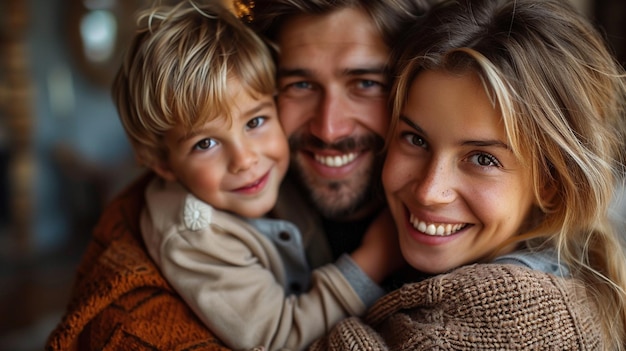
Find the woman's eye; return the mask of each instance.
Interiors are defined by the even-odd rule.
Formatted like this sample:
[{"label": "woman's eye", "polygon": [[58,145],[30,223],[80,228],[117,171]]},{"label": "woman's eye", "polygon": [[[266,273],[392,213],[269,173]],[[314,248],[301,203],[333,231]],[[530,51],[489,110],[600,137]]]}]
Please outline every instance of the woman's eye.
[{"label": "woman's eye", "polygon": [[217,145],[217,142],[210,138],[206,138],[201,140],[194,145],[194,150],[207,150]]},{"label": "woman's eye", "polygon": [[487,167],[501,167],[501,165],[499,161],[492,155],[485,153],[478,153],[470,157],[470,161],[480,166]]},{"label": "woman's eye", "polygon": [[254,129],[259,127],[264,124],[267,118],[265,117],[255,117],[248,121],[246,125],[247,129]]},{"label": "woman's eye", "polygon": [[420,136],[414,133],[408,132],[404,133],[400,136],[410,144],[413,145],[420,147],[426,147],[427,145],[425,140]]}]

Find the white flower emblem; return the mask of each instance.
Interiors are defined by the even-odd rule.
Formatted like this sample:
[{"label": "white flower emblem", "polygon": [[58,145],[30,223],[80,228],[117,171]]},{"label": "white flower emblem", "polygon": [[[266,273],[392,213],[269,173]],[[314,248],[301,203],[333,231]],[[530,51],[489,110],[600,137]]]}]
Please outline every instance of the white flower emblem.
[{"label": "white flower emblem", "polygon": [[185,203],[184,211],[183,216],[185,225],[189,230],[196,231],[206,228],[210,224],[211,220],[212,208],[206,204],[201,202],[196,198],[192,196],[188,196]]}]

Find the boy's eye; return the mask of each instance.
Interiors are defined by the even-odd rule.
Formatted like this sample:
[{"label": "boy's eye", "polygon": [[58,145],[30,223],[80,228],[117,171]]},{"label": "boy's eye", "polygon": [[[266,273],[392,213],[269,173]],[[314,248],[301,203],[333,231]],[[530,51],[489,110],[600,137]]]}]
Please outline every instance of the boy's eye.
[{"label": "boy's eye", "polygon": [[254,129],[259,127],[265,123],[266,117],[255,117],[248,121],[246,125],[247,129]]},{"label": "boy's eye", "polygon": [[194,150],[207,150],[217,145],[217,142],[210,138],[206,138],[201,140],[194,145]]}]

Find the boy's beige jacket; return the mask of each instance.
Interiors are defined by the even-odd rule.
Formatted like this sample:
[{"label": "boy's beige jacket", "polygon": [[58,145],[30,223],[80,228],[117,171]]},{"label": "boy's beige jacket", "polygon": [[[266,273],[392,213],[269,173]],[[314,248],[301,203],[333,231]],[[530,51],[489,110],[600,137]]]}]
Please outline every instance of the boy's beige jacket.
[{"label": "boy's beige jacket", "polygon": [[[234,349],[248,349],[263,346],[266,351],[281,350],[301,350],[321,336],[340,320],[351,315],[362,315],[367,307],[335,264],[327,264],[311,272],[308,266],[300,233],[296,227],[285,221],[274,221],[267,233],[262,233],[242,218],[210,206],[193,196],[178,183],[155,179],[146,188],[146,207],[142,214],[141,228],[148,251],[167,279],[199,317],[221,340]],[[282,248],[286,260],[302,268],[290,275],[277,246]],[[297,283],[308,290],[286,294],[290,286]],[[289,239],[281,240],[280,232]]]}]

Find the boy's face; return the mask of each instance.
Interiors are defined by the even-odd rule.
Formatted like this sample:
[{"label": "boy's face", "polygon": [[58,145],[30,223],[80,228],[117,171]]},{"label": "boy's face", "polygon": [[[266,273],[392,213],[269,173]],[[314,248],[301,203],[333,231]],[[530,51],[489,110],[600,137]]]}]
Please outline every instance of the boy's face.
[{"label": "boy's face", "polygon": [[288,166],[289,150],[285,135],[279,122],[273,97],[269,95],[252,96],[238,82],[234,81],[230,83],[232,107],[232,122],[220,116],[189,132],[180,126],[165,133],[165,141],[168,152],[168,158],[153,169],[166,180],[179,182],[198,198],[219,209],[236,213],[246,217],[258,217],[267,213],[275,204],[280,184]]}]

